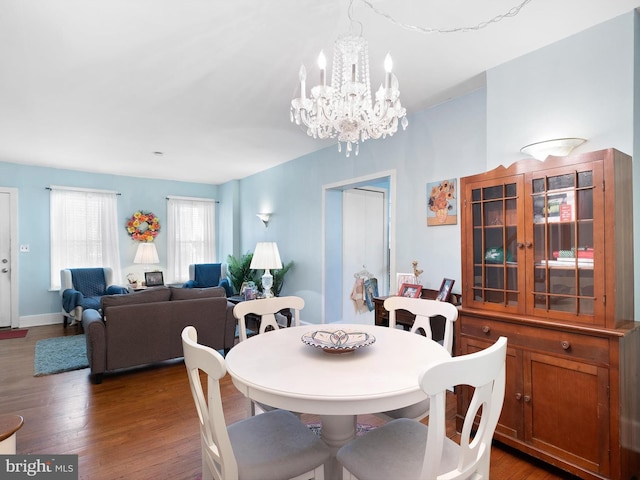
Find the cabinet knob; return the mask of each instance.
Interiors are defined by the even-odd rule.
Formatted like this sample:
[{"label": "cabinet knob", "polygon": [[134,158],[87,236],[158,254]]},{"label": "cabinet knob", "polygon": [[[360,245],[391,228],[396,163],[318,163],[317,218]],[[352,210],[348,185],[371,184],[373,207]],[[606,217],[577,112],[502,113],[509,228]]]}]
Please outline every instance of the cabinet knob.
[{"label": "cabinet knob", "polygon": [[524,245],[528,248],[531,248],[533,244],[531,243],[533,242],[528,241],[524,243],[526,244]]},{"label": "cabinet knob", "polygon": [[520,401],[522,399],[522,395],[519,391],[518,393],[516,393],[515,397],[517,401]]},{"label": "cabinet knob", "polygon": [[569,341],[565,340],[563,341],[561,341],[561,345],[562,349],[567,350],[569,350],[571,347],[571,345]]},{"label": "cabinet knob", "polygon": [[483,325],[481,329],[483,333],[488,334],[489,334],[491,330],[490,326],[486,325]]},{"label": "cabinet knob", "polygon": [[526,403],[530,403],[531,401],[531,397],[530,395],[526,395],[524,396],[524,400]]},{"label": "cabinet knob", "polygon": [[2,273],[7,273],[9,271],[8,268],[6,268],[6,267],[2,269]]},{"label": "cabinet knob", "polygon": [[521,242],[517,242],[516,245],[518,249],[520,249],[524,248],[524,244]]}]

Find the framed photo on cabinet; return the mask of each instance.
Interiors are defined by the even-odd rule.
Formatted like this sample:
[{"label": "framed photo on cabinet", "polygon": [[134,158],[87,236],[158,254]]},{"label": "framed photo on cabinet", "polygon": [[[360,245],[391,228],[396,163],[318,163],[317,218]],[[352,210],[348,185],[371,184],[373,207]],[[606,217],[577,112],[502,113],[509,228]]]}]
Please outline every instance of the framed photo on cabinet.
[{"label": "framed photo on cabinet", "polygon": [[446,278],[444,278],[438,293],[436,300],[445,302],[450,300],[451,295],[451,291],[455,280]]},{"label": "framed photo on cabinet", "polygon": [[404,283],[400,288],[399,292],[399,296],[414,298],[420,298],[422,290],[422,285],[414,284],[408,284]]}]

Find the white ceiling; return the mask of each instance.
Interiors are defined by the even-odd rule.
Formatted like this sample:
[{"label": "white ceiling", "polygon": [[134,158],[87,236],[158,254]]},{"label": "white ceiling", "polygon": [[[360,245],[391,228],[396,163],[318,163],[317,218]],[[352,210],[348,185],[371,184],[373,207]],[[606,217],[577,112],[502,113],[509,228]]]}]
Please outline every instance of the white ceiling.
[{"label": "white ceiling", "polygon": [[[334,39],[348,31],[347,0],[0,0],[0,161],[87,171],[218,184],[269,168],[332,144],[314,140],[289,121],[289,104],[296,91],[299,66],[305,62],[311,81],[316,77],[315,60],[321,48],[331,57]],[[382,81],[384,54],[391,52],[400,86],[401,99],[409,114],[483,86],[485,70],[639,7],[639,0],[533,0],[515,16],[473,33],[423,34],[402,29],[355,0],[354,18],[363,23],[363,36],[368,39],[373,89]],[[473,26],[510,10],[522,0],[374,0],[370,2],[403,23],[438,28]]]}]

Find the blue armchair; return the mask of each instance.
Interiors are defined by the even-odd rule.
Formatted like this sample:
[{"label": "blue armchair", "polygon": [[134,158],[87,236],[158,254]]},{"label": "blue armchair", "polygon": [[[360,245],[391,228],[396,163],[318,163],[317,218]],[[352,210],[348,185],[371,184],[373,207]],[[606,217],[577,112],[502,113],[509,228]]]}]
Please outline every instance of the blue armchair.
[{"label": "blue armchair", "polygon": [[230,298],[233,294],[226,272],[226,265],[219,263],[212,263],[210,264],[193,264],[189,265],[189,276],[190,280],[183,284],[183,288],[203,288],[219,286],[225,288],[226,296]]},{"label": "blue armchair", "polygon": [[64,327],[81,321],[83,309],[94,309],[99,311],[101,307],[101,297],[105,295],[129,293],[126,287],[112,285],[113,277],[113,272],[111,268],[85,268],[65,269],[61,270],[61,291],[64,321]]}]

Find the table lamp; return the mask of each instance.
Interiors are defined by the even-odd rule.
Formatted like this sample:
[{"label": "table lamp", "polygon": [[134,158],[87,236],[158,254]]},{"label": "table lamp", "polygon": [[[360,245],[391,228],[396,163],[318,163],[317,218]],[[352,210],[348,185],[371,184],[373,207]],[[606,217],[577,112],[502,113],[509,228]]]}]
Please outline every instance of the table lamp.
[{"label": "table lamp", "polygon": [[156,247],[154,243],[140,243],[133,261],[136,264],[141,264],[148,265],[160,263]]},{"label": "table lamp", "polygon": [[153,265],[155,263],[160,263],[160,258],[158,258],[158,251],[155,243],[140,243],[136,252],[136,255],[133,259],[133,263],[142,264],[145,271],[151,270],[150,265]]},{"label": "table lamp", "polygon": [[281,269],[283,268],[277,245],[275,242],[258,242],[254,252],[250,266],[251,269],[264,269],[264,273],[262,277],[262,283],[264,296],[269,298],[274,296],[271,289],[273,285],[273,277],[270,272],[270,269]]}]

